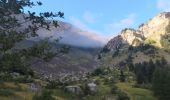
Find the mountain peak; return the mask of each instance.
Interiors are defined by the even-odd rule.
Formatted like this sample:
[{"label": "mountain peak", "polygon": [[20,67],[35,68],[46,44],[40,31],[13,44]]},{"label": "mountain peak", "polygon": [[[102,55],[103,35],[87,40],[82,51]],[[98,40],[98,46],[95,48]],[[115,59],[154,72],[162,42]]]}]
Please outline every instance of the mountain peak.
[{"label": "mountain peak", "polygon": [[[168,41],[170,40],[168,40],[169,38],[167,37],[170,37],[169,32],[170,34],[170,12],[163,12],[159,14],[145,23],[140,25],[139,28],[139,29],[126,28],[121,31],[120,35],[116,37],[111,40],[114,45],[113,41],[117,40],[117,37],[122,38],[118,40],[121,40],[122,42],[119,41],[119,43],[126,44],[134,46],[136,46],[142,43],[147,43],[147,41],[154,41],[152,45],[154,45],[158,47],[165,47],[164,44],[166,44],[166,47],[169,47],[170,43]],[[107,45],[112,45],[113,46],[110,41]],[[118,47],[116,45],[114,46]],[[107,46],[109,47],[111,46]]]},{"label": "mountain peak", "polygon": [[170,18],[170,12],[161,12],[163,13],[159,13],[156,17],[165,18]]}]

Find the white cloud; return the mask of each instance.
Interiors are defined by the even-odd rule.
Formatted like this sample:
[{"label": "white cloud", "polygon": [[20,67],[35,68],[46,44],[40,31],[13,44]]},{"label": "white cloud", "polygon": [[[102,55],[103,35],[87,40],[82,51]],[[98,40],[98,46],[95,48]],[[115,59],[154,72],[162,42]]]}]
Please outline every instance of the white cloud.
[{"label": "white cloud", "polygon": [[157,2],[157,6],[159,10],[166,11],[170,11],[170,0],[158,0]]},{"label": "white cloud", "polygon": [[79,19],[72,16],[68,19],[72,22],[70,23],[77,27],[81,29],[87,30],[88,28],[84,23],[79,20]]},{"label": "white cloud", "polygon": [[105,28],[106,26],[105,30],[108,32],[114,32],[109,34],[116,34],[121,31],[121,30],[125,28],[132,27],[135,21],[136,17],[136,15],[134,14],[129,14],[128,16],[118,21],[114,22],[111,23],[106,25]]},{"label": "white cloud", "polygon": [[85,30],[79,33],[85,36],[87,36],[87,37],[100,42],[104,44],[108,42],[107,41],[111,38],[108,38],[111,36],[107,36],[101,35],[103,34],[98,31],[94,30],[90,28],[77,18],[76,18],[72,16],[71,18],[70,16],[70,22],[75,26],[83,30]]},{"label": "white cloud", "polygon": [[86,22],[91,23],[95,23],[96,21],[96,16],[89,12],[86,12],[83,14],[83,18]]}]

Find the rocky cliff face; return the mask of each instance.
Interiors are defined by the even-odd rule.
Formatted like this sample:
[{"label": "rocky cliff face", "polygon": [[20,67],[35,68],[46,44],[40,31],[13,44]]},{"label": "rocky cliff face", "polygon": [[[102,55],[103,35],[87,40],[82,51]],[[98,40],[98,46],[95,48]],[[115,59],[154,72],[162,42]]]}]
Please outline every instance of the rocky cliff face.
[{"label": "rocky cliff face", "polygon": [[119,48],[123,43],[123,38],[119,35],[110,40],[106,46],[103,48],[106,48],[112,51],[113,50],[119,49]]},{"label": "rocky cliff face", "polygon": [[125,29],[120,32],[120,35],[119,35],[111,40],[110,40],[106,46],[109,49],[114,49],[121,44],[126,44],[134,46],[138,46],[141,43],[148,43],[158,47],[162,48],[165,43],[166,43],[166,46],[168,46],[168,41],[170,41],[170,39],[167,37],[170,37],[170,12],[165,12],[158,14],[158,15],[150,20],[146,23],[145,24],[141,24],[137,30],[128,28]]},{"label": "rocky cliff face", "polygon": [[156,42],[155,44],[157,45],[155,46],[162,47],[161,40],[162,40],[162,36],[163,36],[169,33],[170,31],[169,32],[170,22],[170,12],[165,12],[158,14],[158,15],[146,23],[140,26],[139,29],[139,30],[143,32],[143,33],[146,38]]}]

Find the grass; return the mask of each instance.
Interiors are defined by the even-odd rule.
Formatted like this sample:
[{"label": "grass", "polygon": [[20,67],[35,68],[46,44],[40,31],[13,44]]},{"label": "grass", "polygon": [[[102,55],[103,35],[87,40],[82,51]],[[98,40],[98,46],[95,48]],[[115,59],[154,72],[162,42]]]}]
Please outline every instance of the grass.
[{"label": "grass", "polygon": [[131,100],[156,100],[158,99],[154,97],[152,92],[149,90],[148,89],[136,88],[133,87],[132,84],[128,83],[117,83],[117,85],[121,90],[126,92],[131,98]]},{"label": "grass", "polygon": [[32,96],[35,94],[33,93],[30,91],[29,90],[29,86],[26,84],[18,84],[11,82],[6,82],[2,84],[0,84],[0,100],[32,100]]},{"label": "grass", "polygon": [[[99,77],[94,77],[101,83],[98,86],[98,91],[95,95],[91,95],[89,96],[83,97],[69,93],[64,92],[63,89],[53,89],[53,97],[57,98],[55,99],[58,100],[116,100],[116,96],[115,94],[111,94],[111,88],[113,84],[105,84],[104,79]],[[35,93],[31,92],[29,89],[29,85],[25,84],[20,84],[10,83],[10,82],[8,83],[0,84],[0,89],[2,93],[2,96],[0,93],[0,100],[32,100],[32,98]],[[134,88],[133,85],[134,84],[126,83],[117,83],[118,88],[127,93],[131,98],[131,100],[157,100],[153,95],[151,91],[147,89],[138,88]],[[4,93],[6,94],[3,94]]]}]

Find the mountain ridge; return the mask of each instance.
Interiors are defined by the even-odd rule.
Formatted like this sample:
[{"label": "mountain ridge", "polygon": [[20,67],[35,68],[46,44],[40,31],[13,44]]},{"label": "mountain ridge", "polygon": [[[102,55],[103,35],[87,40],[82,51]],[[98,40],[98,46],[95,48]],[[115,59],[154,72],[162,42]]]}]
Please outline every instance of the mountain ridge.
[{"label": "mountain ridge", "polygon": [[[117,38],[117,37],[121,37],[122,39],[122,43],[124,44],[128,44],[134,46],[138,46],[134,44],[133,43],[135,39],[136,39],[142,42],[145,42],[145,40],[152,39],[156,42],[160,42],[161,35],[169,34],[169,30],[168,29],[170,25],[170,12],[164,12],[157,15],[157,16],[151,19],[147,22],[143,24],[140,25],[138,29],[127,28],[123,29],[120,33],[120,35],[119,35],[114,38],[110,40],[110,42]],[[162,47],[160,43],[157,43],[160,44],[156,46],[161,47]],[[108,41],[108,44],[106,46],[110,43]],[[157,30],[162,30],[160,31]],[[155,37],[157,38],[154,38]]]},{"label": "mountain ridge", "polygon": [[121,31],[119,35],[110,40],[104,47],[101,54],[99,55],[103,55],[103,60],[106,62],[110,61],[111,64],[116,65],[122,62],[127,62],[129,58],[135,63],[143,62],[144,61],[149,61],[150,59],[157,60],[155,59],[160,59],[161,57],[165,57],[165,58],[170,64],[169,58],[170,60],[170,52],[169,54],[170,48],[170,12],[163,12],[154,17],[147,22],[143,24],[140,25],[138,29],[126,28]]}]

